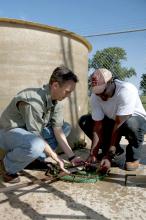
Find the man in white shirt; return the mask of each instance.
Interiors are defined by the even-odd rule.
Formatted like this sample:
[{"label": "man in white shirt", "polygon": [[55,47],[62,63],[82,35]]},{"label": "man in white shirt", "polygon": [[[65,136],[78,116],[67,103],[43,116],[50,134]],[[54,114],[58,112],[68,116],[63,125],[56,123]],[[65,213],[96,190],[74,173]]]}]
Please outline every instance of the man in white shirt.
[{"label": "man in white shirt", "polygon": [[79,125],[92,141],[91,149],[89,159],[88,157],[88,162],[96,162],[98,152],[101,147],[103,153],[103,157],[101,163],[101,169],[106,171],[110,168],[112,159],[115,155],[120,154],[122,150],[119,143],[123,135],[128,140],[128,144],[126,148],[126,157],[125,170],[134,170],[138,168],[139,164],[141,149],[143,142],[146,125],[146,113],[144,109],[139,96],[138,91],[135,86],[130,83],[122,81],[115,79],[114,80],[110,71],[104,68],[96,69],[92,76],[91,75],[92,81],[91,108],[91,115],[82,116],[79,121]]}]

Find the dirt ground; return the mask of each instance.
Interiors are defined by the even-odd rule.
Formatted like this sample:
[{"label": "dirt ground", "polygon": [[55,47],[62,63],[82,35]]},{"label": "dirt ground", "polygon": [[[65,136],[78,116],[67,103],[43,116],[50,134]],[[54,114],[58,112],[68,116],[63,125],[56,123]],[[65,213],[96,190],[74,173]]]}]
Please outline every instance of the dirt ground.
[{"label": "dirt ground", "polygon": [[[103,180],[95,183],[74,183],[59,181],[49,184],[47,182],[42,184],[37,184],[9,192],[0,193],[0,220],[31,220],[29,219],[38,220],[58,220],[62,219],[66,220],[87,219],[105,220],[109,219],[114,220],[146,220],[146,146],[146,141],[143,147],[142,160],[142,164],[138,171],[132,173],[138,175],[129,177],[128,176],[127,186],[125,186],[125,175],[130,173],[116,167],[111,168],[110,175]],[[41,177],[44,172],[25,170],[21,177],[21,182],[31,181]],[[83,149],[75,152],[86,157],[89,149]],[[0,180],[0,190],[4,187],[10,186],[10,184],[5,184]]]}]

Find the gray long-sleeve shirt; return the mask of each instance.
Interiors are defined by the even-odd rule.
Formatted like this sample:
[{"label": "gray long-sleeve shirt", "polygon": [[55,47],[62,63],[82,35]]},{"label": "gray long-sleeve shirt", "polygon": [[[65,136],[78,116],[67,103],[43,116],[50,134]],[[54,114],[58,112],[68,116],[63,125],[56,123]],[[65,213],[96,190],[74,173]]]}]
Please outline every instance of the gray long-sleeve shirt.
[{"label": "gray long-sleeve shirt", "polygon": [[[52,103],[49,86],[48,84],[41,88],[29,88],[22,91],[15,96],[7,107],[3,112],[0,117],[0,129],[5,129],[7,130],[15,128],[23,128],[31,132],[33,132],[37,134],[41,134],[43,128],[50,123],[53,127],[61,127],[63,124],[63,116],[62,103],[57,101],[53,102]],[[23,106],[20,105],[20,108],[18,108],[18,103],[21,103],[19,102],[23,102],[27,104]]]}]

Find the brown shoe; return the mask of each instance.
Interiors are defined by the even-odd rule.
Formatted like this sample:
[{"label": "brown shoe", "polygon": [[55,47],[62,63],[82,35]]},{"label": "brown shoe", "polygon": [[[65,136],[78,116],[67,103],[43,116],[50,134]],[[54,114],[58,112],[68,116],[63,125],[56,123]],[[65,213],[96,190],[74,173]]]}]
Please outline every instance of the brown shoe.
[{"label": "brown shoe", "polygon": [[136,161],[130,162],[126,162],[125,167],[125,168],[127,171],[131,171],[136,170],[139,166],[139,162],[137,159]]},{"label": "brown shoe", "polygon": [[3,175],[5,171],[4,165],[2,160],[0,160],[0,175]]},{"label": "brown shoe", "polygon": [[3,179],[4,182],[11,183],[19,183],[20,181],[20,176],[19,178],[18,174],[10,174],[7,172],[6,171],[4,165],[3,160],[0,160],[0,175],[2,175]]},{"label": "brown shoe", "polygon": [[3,176],[4,183],[5,182],[14,184],[12,183],[19,183],[20,182],[20,178],[17,173],[15,174],[4,173]]}]

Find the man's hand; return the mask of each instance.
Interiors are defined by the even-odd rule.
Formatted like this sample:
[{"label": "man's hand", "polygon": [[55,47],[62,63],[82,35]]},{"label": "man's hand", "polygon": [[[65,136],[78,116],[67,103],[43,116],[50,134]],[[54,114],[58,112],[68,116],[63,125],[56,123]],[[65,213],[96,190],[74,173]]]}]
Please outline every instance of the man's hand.
[{"label": "man's hand", "polygon": [[104,160],[103,158],[100,164],[100,171],[104,173],[107,173],[109,170],[111,166],[111,163],[109,159],[105,158]]},{"label": "man's hand", "polygon": [[93,155],[89,155],[89,156],[86,161],[86,164],[92,164],[97,162],[97,158]]},{"label": "man's hand", "polygon": [[110,146],[109,150],[109,154],[114,155],[115,155],[116,151],[116,147],[114,146]]},{"label": "man's hand", "polygon": [[66,169],[64,167],[64,163],[60,158],[57,162],[60,167],[60,169],[64,172],[68,174],[70,174],[70,172]]},{"label": "man's hand", "polygon": [[83,159],[81,157],[77,156],[76,156],[69,162],[71,162],[73,166],[79,165],[83,165],[85,163]]}]

